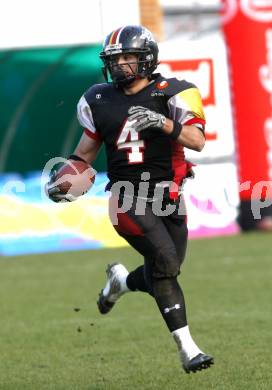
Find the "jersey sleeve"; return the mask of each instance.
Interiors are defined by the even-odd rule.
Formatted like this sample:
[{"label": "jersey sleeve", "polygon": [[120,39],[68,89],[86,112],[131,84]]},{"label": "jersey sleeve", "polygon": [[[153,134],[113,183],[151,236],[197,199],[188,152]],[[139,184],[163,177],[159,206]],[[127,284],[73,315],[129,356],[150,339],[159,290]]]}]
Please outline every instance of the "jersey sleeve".
[{"label": "jersey sleeve", "polygon": [[77,106],[77,117],[80,124],[84,129],[85,134],[91,138],[98,140],[100,140],[100,137],[95,127],[95,126],[91,109],[84,95],[80,98],[80,99]]},{"label": "jersey sleeve", "polygon": [[170,113],[170,119],[177,121],[183,125],[194,125],[204,132],[205,128],[205,122],[206,124],[205,116],[202,104],[202,100],[199,91],[196,87],[192,87],[182,91],[171,97],[168,101],[168,106]]}]

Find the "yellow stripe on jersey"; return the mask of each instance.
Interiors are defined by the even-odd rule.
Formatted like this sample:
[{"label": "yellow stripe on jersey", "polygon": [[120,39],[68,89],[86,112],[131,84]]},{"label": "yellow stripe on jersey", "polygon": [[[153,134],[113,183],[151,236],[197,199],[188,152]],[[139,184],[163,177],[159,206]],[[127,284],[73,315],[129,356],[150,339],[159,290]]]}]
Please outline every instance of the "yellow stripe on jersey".
[{"label": "yellow stripe on jersey", "polygon": [[177,96],[182,100],[181,104],[182,108],[184,108],[188,111],[192,111],[196,117],[200,118],[204,120],[205,120],[205,116],[203,108],[201,96],[198,89],[196,88],[190,88],[180,92]]}]

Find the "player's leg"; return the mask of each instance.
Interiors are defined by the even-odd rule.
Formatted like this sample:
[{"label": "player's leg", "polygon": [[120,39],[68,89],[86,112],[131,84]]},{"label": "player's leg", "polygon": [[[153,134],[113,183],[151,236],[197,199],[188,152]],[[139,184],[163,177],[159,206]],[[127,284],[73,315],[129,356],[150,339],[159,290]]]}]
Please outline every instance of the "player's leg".
[{"label": "player's leg", "polygon": [[[164,319],[178,346],[183,366],[186,372],[200,370],[209,367],[213,362],[213,358],[202,352],[191,337],[186,318],[186,310],[183,292],[178,282],[177,277],[180,271],[180,266],[184,260],[187,246],[187,241],[188,231],[185,216],[181,216],[177,213],[173,213],[169,218],[161,218],[149,229],[145,229],[144,237],[138,236],[125,237],[128,243],[145,256],[145,266],[139,267],[127,276],[127,284],[133,291],[137,285],[139,290],[146,291],[153,295]],[[144,226],[144,221],[138,220],[139,224]],[[146,216],[150,216],[148,208]],[[150,257],[151,252],[153,257]]]},{"label": "player's leg", "polygon": [[[125,293],[131,291],[136,291],[149,292],[150,288],[146,282],[145,275],[145,267],[141,266],[130,273],[127,270],[121,263],[114,263],[113,264],[109,264],[106,270],[106,275],[107,279],[106,286],[101,291],[97,302],[98,308],[101,314],[106,314],[111,310],[118,299]],[[114,227],[118,233],[120,235],[126,239],[134,235],[138,235],[141,229],[135,222],[133,219],[135,213],[136,203],[136,199],[132,206],[132,211],[129,213],[120,213],[119,210],[123,201],[113,195],[112,195],[109,201],[109,215]]]},{"label": "player's leg", "polygon": [[148,293],[153,296],[152,290],[152,286],[151,269],[150,262],[146,257],[144,260],[144,265],[139,266],[135,270],[131,271],[127,277],[126,281],[128,288],[132,291],[139,291]]},{"label": "player's leg", "polygon": [[[126,213],[121,215],[117,229],[118,233],[124,237],[136,250],[144,256],[149,267],[149,275],[151,282],[151,289],[149,284],[144,285],[147,279],[143,275],[143,268],[138,269],[134,274],[134,282],[138,277],[139,283],[143,286],[142,291],[148,290],[154,297],[162,315],[170,331],[173,332],[183,328],[182,338],[188,340],[188,334],[183,333],[187,325],[185,305],[183,294],[181,289],[177,281],[177,277],[181,261],[178,257],[175,245],[166,227],[160,218],[154,215],[150,207],[147,207],[145,216],[143,218],[134,214],[133,209]],[[212,358],[205,355],[192,343],[188,343],[183,342],[182,348],[184,369],[189,371],[192,370],[206,368],[210,363]],[[184,235],[183,240],[186,244],[187,236],[187,229],[183,229]],[[126,277],[126,285],[129,285],[128,281],[130,278]],[[178,232],[181,240],[181,231]]]},{"label": "player's leg", "polygon": [[[182,327],[187,325],[185,305],[183,294],[177,282],[176,278],[179,272],[180,263],[174,243],[165,226],[161,217],[154,215],[151,204],[146,205],[145,215],[136,215],[136,199],[130,209],[125,213],[118,214],[118,224],[113,225],[119,234],[125,238],[129,244],[145,257],[145,266],[138,268],[127,275],[124,283],[120,274],[116,271],[108,275],[108,281],[112,288],[102,290],[98,303],[102,300],[104,305],[108,306],[103,313],[109,312],[118,298],[124,293],[130,290],[138,290],[148,292],[153,295],[170,330]],[[111,198],[110,209],[110,216],[116,212],[116,199]],[[187,230],[184,230],[184,237],[181,236],[181,240],[186,243],[187,239]],[[172,307],[176,308],[176,310],[167,310]],[[117,266],[113,265],[115,271]],[[101,311],[101,304],[98,309]]]},{"label": "player's leg", "polygon": [[[183,324],[185,326],[172,328],[171,332],[177,344],[183,366],[186,372],[194,371],[209,367],[213,362],[213,358],[210,356],[202,352],[196,344],[191,335],[188,324]],[[175,245],[179,261],[179,274],[181,265],[184,261],[187,247],[187,237],[188,235],[187,222],[185,217],[177,212],[172,214],[169,217],[162,219]],[[177,280],[176,290],[180,289],[182,294],[182,290]]]},{"label": "player's leg", "polygon": [[[135,270],[130,272],[127,278],[127,284],[130,290],[135,291],[139,291],[146,292],[153,296],[152,275],[152,260],[149,255],[148,257],[145,257],[144,265],[139,266]],[[170,230],[169,232],[171,236],[172,222],[181,227],[176,235],[176,230],[173,230],[174,238],[178,237],[178,239],[174,241],[176,248],[177,254],[181,265],[184,260],[187,246],[187,224],[183,224],[186,220],[186,210],[184,202],[180,203],[179,199],[176,203],[175,201],[177,207],[176,211],[171,219],[169,226]],[[168,226],[166,222],[165,224],[168,231]],[[168,221],[168,218],[165,218],[164,220]],[[161,205],[158,207],[161,208]]]},{"label": "player's leg", "polygon": [[[152,274],[152,265],[153,261],[151,257],[152,251],[150,252],[148,249],[141,253],[144,255],[144,265],[139,266],[135,270],[131,271],[127,277],[127,285],[131,291],[139,291],[148,293],[153,297]],[[149,204],[147,210],[144,222],[142,218],[137,218],[133,213],[135,209],[135,205],[133,205],[132,210],[130,217],[143,228],[145,232],[147,231],[151,231],[156,222],[157,219],[153,212],[151,212],[152,208],[152,204]],[[140,252],[139,248],[141,247],[141,239],[139,243],[138,237],[136,239],[129,237],[132,235],[138,235],[133,232],[127,236],[126,230],[123,231],[124,235],[119,229],[119,234],[123,235],[124,238],[139,252]],[[179,257],[185,258],[184,257],[183,253]],[[149,253],[146,257],[144,253]],[[160,240],[160,237],[157,238]]]},{"label": "player's leg", "polygon": [[[178,259],[176,250],[174,244],[162,222],[156,224],[151,231],[147,231],[144,236],[123,236],[129,243],[143,255],[147,255],[151,253],[154,257],[145,257],[146,267],[149,271],[149,277],[151,282],[145,285],[149,288],[149,293],[154,296],[162,316],[169,330],[172,334],[178,346],[183,367],[186,372],[200,370],[208,367],[213,363],[213,358],[203,353],[194,342],[190,334],[187,322],[184,296],[181,288],[177,280],[177,277],[182,259]],[[147,279],[143,278],[144,268],[142,267],[136,270],[135,274],[129,274],[127,278],[127,285],[131,288],[131,275],[139,274],[134,280],[141,280],[141,283]],[[184,245],[186,248],[187,232],[187,227],[185,223],[179,229],[179,239],[184,241]],[[184,254],[186,249],[183,249]]]}]

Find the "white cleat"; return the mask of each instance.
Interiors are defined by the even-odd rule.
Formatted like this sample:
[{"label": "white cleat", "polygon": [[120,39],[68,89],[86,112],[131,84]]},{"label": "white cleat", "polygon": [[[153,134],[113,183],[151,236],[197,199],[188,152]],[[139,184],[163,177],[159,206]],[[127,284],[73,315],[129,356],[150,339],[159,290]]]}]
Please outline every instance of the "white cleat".
[{"label": "white cleat", "polygon": [[127,269],[123,265],[119,263],[114,263],[108,265],[106,270],[107,280],[105,288],[100,291],[99,297],[97,302],[98,308],[101,314],[107,314],[111,310],[115,303],[124,293],[129,291],[126,285],[126,278],[129,273]]}]

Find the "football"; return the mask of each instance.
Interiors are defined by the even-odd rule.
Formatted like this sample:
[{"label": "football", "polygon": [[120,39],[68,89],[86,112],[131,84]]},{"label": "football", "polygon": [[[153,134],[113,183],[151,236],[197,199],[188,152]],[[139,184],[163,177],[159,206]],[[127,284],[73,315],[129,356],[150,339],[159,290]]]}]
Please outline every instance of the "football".
[{"label": "football", "polygon": [[70,194],[74,197],[78,197],[86,193],[92,186],[95,180],[95,175],[96,171],[88,164],[82,161],[71,160],[67,160],[67,162],[56,172],[55,179],[53,184],[59,188],[62,193],[66,194]]}]

